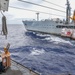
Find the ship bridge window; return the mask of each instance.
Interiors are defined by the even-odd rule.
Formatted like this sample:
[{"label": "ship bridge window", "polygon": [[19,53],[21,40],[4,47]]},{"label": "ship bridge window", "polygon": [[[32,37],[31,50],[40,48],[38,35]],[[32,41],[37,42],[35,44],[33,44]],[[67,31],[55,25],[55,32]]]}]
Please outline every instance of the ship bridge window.
[{"label": "ship bridge window", "polygon": [[62,27],[59,25],[55,27],[60,28]]},{"label": "ship bridge window", "polygon": [[75,26],[64,26],[58,25],[55,27],[60,28],[70,28],[75,29]]},{"label": "ship bridge window", "polygon": [[70,26],[70,28],[75,28],[72,26]]}]

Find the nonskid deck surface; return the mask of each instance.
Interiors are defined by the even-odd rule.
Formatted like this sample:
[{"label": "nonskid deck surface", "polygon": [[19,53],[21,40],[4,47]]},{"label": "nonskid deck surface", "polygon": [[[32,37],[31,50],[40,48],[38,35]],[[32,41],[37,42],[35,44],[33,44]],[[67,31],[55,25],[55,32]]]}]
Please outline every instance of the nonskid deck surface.
[{"label": "nonskid deck surface", "polygon": [[1,74],[0,75],[39,75],[39,74],[25,67],[20,64],[19,64],[16,62],[12,60],[11,61],[11,67],[10,68],[6,70],[7,71]]},{"label": "nonskid deck surface", "polygon": [[[7,71],[1,74],[0,75],[42,75],[38,73],[31,70],[26,67],[25,67],[18,63],[12,60],[11,61],[11,67],[10,68],[6,70]],[[73,75],[69,73],[62,73],[60,74],[48,74],[51,75]]]},{"label": "nonskid deck surface", "polygon": [[[7,71],[0,74],[1,75],[42,75],[37,72],[33,71],[30,69],[20,64],[13,60],[11,60],[11,67],[6,70]],[[73,75],[69,73],[62,73],[60,74],[47,74],[50,75]]]}]

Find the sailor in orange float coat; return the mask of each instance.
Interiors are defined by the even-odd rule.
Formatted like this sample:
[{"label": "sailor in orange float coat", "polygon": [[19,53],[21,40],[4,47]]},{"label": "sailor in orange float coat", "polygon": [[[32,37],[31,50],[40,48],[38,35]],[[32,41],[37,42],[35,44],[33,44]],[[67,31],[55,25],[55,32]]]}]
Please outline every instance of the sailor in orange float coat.
[{"label": "sailor in orange float coat", "polygon": [[10,62],[10,53],[6,47],[4,49],[4,53],[2,53],[2,57],[3,65],[6,67],[10,67],[11,63]]}]

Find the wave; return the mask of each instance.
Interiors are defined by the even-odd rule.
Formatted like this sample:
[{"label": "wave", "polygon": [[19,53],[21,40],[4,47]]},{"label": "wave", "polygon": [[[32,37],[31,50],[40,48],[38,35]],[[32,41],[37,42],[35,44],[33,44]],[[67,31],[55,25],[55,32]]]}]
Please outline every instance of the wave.
[{"label": "wave", "polygon": [[44,53],[45,53],[44,49],[40,49],[42,50],[34,48],[33,49],[30,54],[30,55],[34,55],[32,56],[36,55],[40,55]]}]

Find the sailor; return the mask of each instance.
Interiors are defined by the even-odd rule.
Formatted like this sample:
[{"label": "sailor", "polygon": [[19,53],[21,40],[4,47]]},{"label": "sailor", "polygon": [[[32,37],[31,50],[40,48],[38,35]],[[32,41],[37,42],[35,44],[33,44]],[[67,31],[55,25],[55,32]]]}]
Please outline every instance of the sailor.
[{"label": "sailor", "polygon": [[10,67],[11,64],[10,59],[10,52],[8,50],[8,46],[6,47],[4,47],[4,53],[2,53],[2,58],[3,64],[5,67],[6,68]]},{"label": "sailor", "polygon": [[73,17],[70,17],[74,22],[75,25],[75,9],[74,12]]},{"label": "sailor", "polygon": [[2,71],[2,58],[0,54],[0,74]]},{"label": "sailor", "polygon": [[3,65],[2,60],[1,53],[0,56],[0,74],[5,71],[5,69]]}]

